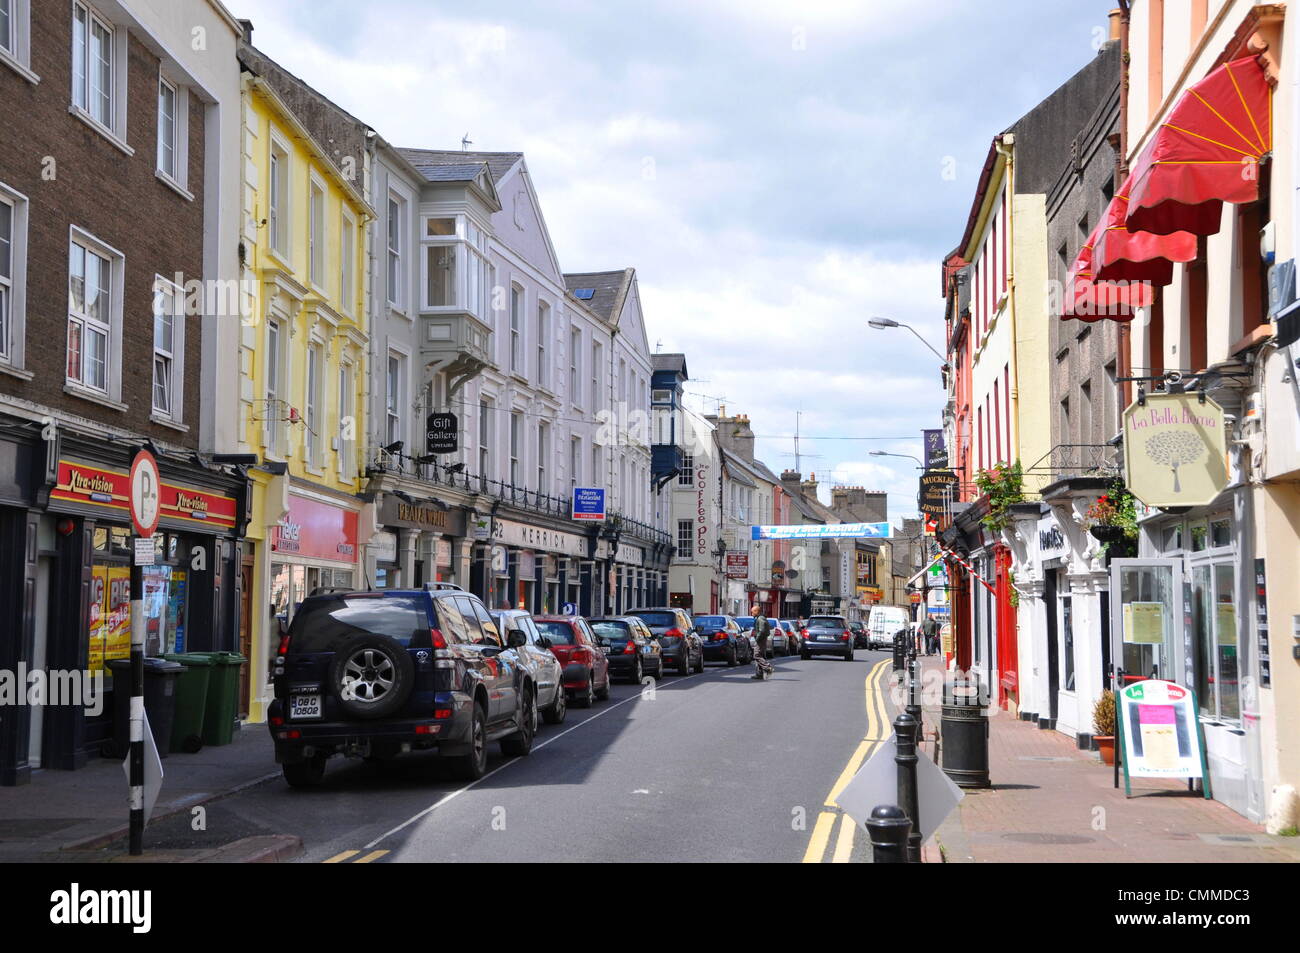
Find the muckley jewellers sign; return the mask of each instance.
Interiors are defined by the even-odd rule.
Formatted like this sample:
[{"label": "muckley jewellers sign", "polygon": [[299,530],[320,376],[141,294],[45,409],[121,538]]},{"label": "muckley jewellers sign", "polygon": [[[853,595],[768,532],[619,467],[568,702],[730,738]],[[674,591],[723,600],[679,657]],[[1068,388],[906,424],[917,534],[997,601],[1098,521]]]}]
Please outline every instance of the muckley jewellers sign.
[{"label": "muckley jewellers sign", "polygon": [[1214,400],[1190,393],[1148,395],[1144,403],[1134,402],[1124,413],[1124,450],[1127,486],[1136,497],[1148,506],[1162,507],[1207,505],[1215,499],[1228,483],[1226,435],[1224,411]]}]

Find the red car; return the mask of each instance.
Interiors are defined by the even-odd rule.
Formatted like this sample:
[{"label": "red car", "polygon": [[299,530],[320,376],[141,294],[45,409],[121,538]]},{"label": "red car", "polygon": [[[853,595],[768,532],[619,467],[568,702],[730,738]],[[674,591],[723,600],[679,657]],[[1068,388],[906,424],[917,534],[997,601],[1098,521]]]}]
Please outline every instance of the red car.
[{"label": "red car", "polygon": [[605,700],[609,698],[611,684],[608,661],[597,637],[584,618],[574,616],[540,615],[533,618],[543,639],[541,643],[555,655],[563,667],[562,683],[574,705],[580,708],[590,707],[595,699]]}]

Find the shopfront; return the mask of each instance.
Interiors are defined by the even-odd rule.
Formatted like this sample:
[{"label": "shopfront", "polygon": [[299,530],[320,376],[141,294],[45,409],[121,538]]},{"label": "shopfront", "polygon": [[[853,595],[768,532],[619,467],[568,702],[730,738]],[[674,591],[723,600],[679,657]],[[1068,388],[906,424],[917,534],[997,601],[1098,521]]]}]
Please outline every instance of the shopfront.
[{"label": "shopfront", "polygon": [[467,569],[460,565],[468,516],[463,508],[426,501],[421,502],[406,500],[391,492],[385,492],[376,500],[377,531],[367,544],[363,564],[375,588],[419,588],[427,582],[452,582],[463,586],[468,585]]},{"label": "shopfront", "polygon": [[358,510],[324,498],[304,496],[291,491],[288,512],[272,530],[270,538],[271,561],[269,602],[275,615],[288,624],[303,600],[316,589],[334,587],[352,589],[357,587],[358,567]]},{"label": "shopfront", "polygon": [[471,588],[491,608],[522,608],[537,614],[558,613],[566,602],[584,605],[593,584],[593,565],[588,559],[591,538],[582,534],[496,517],[486,527],[488,539],[474,545]]},{"label": "shopfront", "polygon": [[[129,448],[82,441],[65,435],[44,454],[17,454],[9,459],[32,466],[4,481],[9,490],[21,490],[22,502],[6,494],[3,507],[4,549],[16,558],[0,560],[0,585],[14,597],[3,609],[14,622],[4,642],[4,667],[23,665],[29,671],[80,672],[103,678],[106,691],[116,690],[106,663],[130,657],[130,565],[132,534],[128,504]],[[161,517],[153,541],[155,564],[143,570],[147,653],[238,649],[237,566],[243,519],[243,479],[233,474],[183,463],[159,453]],[[7,724],[0,752],[0,780],[21,784],[35,767],[74,769],[98,754],[112,733],[111,694],[98,714],[73,705],[39,705],[26,709],[16,738]]]}]

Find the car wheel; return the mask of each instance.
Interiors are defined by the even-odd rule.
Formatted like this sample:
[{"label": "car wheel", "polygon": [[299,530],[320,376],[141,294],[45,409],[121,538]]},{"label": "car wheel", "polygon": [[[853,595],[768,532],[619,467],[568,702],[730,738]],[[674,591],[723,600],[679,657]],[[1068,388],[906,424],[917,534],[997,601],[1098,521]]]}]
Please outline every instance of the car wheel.
[{"label": "car wheel", "polygon": [[517,733],[501,740],[500,744],[503,754],[510,756],[526,756],[531,752],[536,730],[537,716],[536,700],[535,693],[529,688],[526,692],[521,713],[521,728]]},{"label": "car wheel", "polygon": [[738,655],[736,648],[733,645],[729,650],[726,660],[727,667],[734,667],[739,664]]},{"label": "car wheel", "polygon": [[644,670],[638,655],[634,665],[633,673],[629,681],[634,684],[639,684],[642,680],[644,674]]},{"label": "car wheel", "polygon": [[702,649],[694,666],[694,671],[699,674],[703,673],[705,669]]},{"label": "car wheel", "polygon": [[548,724],[558,724],[563,722],[567,712],[567,694],[562,686],[558,686],[556,692],[555,697],[551,705],[542,711],[544,721]]},{"label": "car wheel", "polygon": [[801,660],[807,661],[811,659],[810,653],[805,652],[801,650],[800,655]]},{"label": "car wheel", "polygon": [[689,651],[685,649],[676,667],[677,675],[684,676],[690,674]]},{"label": "car wheel", "polygon": [[289,786],[296,788],[312,787],[320,785],[324,778],[326,759],[325,755],[318,755],[296,763],[286,763],[282,765],[283,775]]},{"label": "car wheel", "polygon": [[486,772],[487,764],[486,716],[481,705],[476,703],[473,707],[472,723],[469,740],[469,753],[455,758],[456,772],[462,780],[475,781],[481,778]]},{"label": "car wheel", "polygon": [[602,688],[595,689],[595,697],[599,700],[609,700],[611,687],[612,679],[607,668],[605,682]]},{"label": "car wheel", "polygon": [[854,659],[854,654],[851,648],[844,656],[844,660],[852,662]]},{"label": "car wheel", "polygon": [[594,704],[593,682],[594,674],[589,671],[586,688],[579,694],[575,694],[574,703],[576,708],[589,708]]}]

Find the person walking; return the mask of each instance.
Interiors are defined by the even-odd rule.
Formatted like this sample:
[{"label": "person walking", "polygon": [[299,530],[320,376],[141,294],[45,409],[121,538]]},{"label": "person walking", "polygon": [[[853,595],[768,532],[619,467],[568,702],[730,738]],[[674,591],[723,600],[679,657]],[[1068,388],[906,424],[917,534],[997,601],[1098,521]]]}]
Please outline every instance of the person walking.
[{"label": "person walking", "polygon": [[755,606],[752,613],[754,617],[753,632],[757,645],[754,659],[756,671],[752,678],[762,680],[771,674],[773,667],[766,659],[768,642],[770,635],[770,625],[764,614],[761,606]]},{"label": "person walking", "polygon": [[938,633],[939,627],[937,621],[934,617],[928,615],[923,624],[923,629],[925,637],[925,654],[929,656],[937,653]]}]

